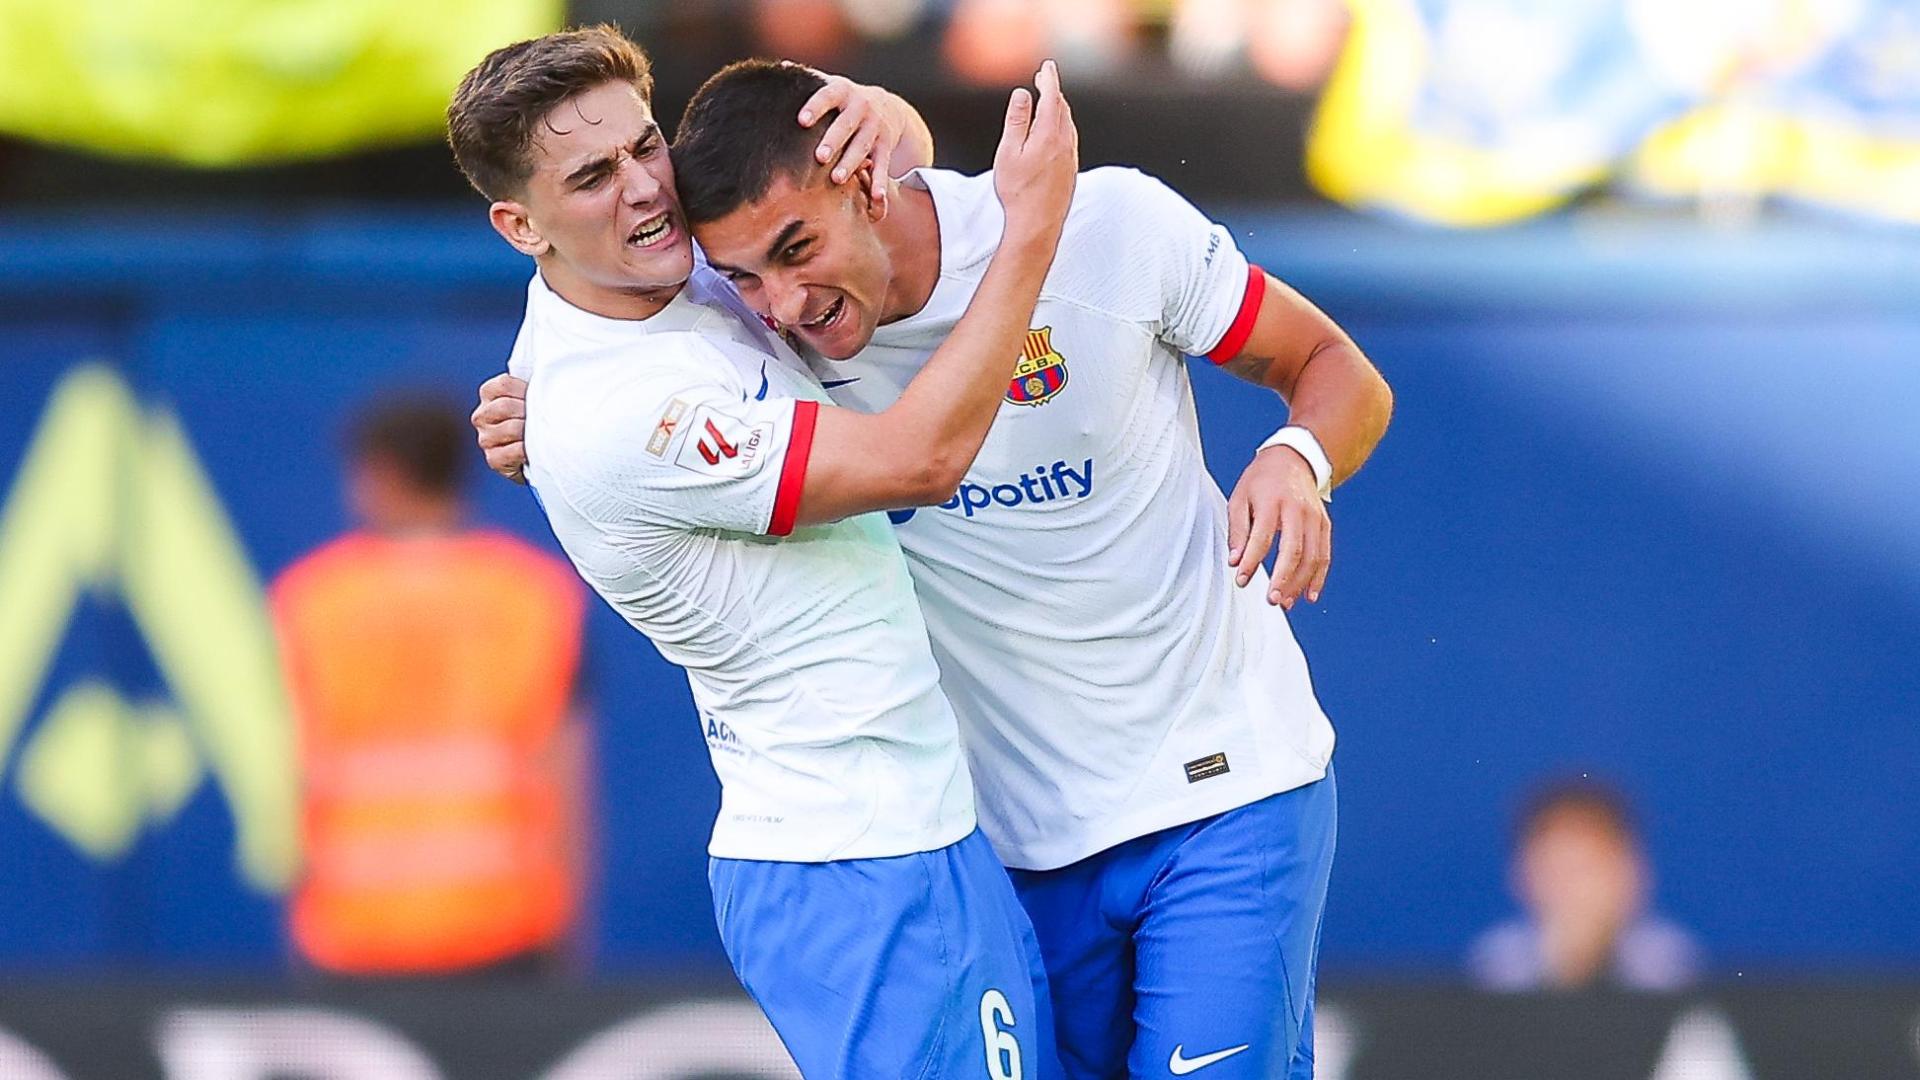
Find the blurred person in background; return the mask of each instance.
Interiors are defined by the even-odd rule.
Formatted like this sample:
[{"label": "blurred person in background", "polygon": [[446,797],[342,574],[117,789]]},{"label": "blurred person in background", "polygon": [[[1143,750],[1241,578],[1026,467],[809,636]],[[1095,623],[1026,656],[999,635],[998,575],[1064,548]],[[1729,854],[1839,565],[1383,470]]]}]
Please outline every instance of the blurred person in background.
[{"label": "blurred person in background", "polygon": [[[1180,74],[1197,79],[1219,79],[1248,71],[1283,89],[1304,93],[1317,89],[1326,78],[1346,37],[1348,14],[1344,0],[953,0],[941,47],[946,66],[959,78],[983,86],[1018,76],[1045,55],[1057,56],[1074,69],[1098,76],[1118,76],[1142,58],[1142,46],[1164,40],[1165,51]],[[769,0],[776,3],[826,0]]]},{"label": "blurred person in background", "polygon": [[462,491],[466,452],[463,417],[432,400],[393,399],[378,404],[353,428],[344,493],[357,528],[297,561],[275,582],[271,598],[301,745],[303,863],[291,903],[290,934],[301,961],[326,974],[369,977],[553,971],[579,921],[586,843],[586,734],[574,705],[584,594],[566,564],[505,533],[470,526]]},{"label": "blurred person in background", "polygon": [[1504,991],[1573,990],[1601,987],[1647,991],[1682,990],[1699,978],[1700,951],[1688,931],[1648,910],[1653,878],[1626,802],[1617,791],[1588,780],[1562,782],[1545,788],[1531,800],[1518,825],[1510,883],[1525,915],[1485,931],[1472,947],[1468,966],[1473,981],[1485,989]]}]

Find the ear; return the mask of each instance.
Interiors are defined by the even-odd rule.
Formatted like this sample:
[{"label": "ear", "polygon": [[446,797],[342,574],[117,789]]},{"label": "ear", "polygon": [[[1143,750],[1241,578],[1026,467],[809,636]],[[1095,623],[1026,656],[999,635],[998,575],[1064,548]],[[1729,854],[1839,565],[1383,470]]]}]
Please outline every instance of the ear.
[{"label": "ear", "polygon": [[530,220],[529,212],[525,205],[515,200],[504,199],[493,202],[489,209],[489,220],[494,229],[514,248],[531,257],[538,258],[546,253],[552,247]]},{"label": "ear", "polygon": [[865,213],[871,222],[878,223],[887,216],[890,206],[891,180],[882,181],[877,191],[874,190],[873,165],[869,162],[861,166],[846,182],[864,195]]}]

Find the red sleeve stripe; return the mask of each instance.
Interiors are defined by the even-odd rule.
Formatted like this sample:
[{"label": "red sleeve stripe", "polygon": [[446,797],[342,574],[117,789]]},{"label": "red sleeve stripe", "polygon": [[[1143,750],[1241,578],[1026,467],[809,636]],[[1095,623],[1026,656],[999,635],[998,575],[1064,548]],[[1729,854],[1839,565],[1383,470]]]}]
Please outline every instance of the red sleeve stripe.
[{"label": "red sleeve stripe", "polygon": [[768,533],[773,536],[788,536],[795,526],[816,426],[819,406],[815,401],[802,400],[795,403],[792,431],[781,472]]},{"label": "red sleeve stripe", "polygon": [[1245,345],[1252,332],[1263,302],[1265,290],[1265,273],[1259,266],[1249,264],[1248,282],[1238,313],[1225,334],[1215,348],[1206,354],[1208,359],[1216,364],[1223,364],[1235,358]]}]

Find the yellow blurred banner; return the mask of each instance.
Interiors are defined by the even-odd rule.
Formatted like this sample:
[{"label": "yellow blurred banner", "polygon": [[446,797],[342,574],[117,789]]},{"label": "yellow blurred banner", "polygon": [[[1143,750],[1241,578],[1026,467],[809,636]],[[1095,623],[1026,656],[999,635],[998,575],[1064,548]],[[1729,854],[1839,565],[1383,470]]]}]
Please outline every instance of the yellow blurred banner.
[{"label": "yellow blurred banner", "polygon": [[463,73],[494,47],[558,29],[564,8],[556,0],[0,0],[0,132],[117,156],[159,158],[196,166],[217,167],[320,157],[370,146],[433,138],[442,130],[445,104]]},{"label": "yellow blurred banner", "polygon": [[1455,226],[1494,226],[1541,213],[1609,180],[1645,197],[1719,203],[1781,198],[1884,219],[1920,223],[1920,0],[1473,0],[1349,0],[1353,26],[1340,63],[1321,100],[1306,154],[1309,176],[1323,192],[1349,205]]}]

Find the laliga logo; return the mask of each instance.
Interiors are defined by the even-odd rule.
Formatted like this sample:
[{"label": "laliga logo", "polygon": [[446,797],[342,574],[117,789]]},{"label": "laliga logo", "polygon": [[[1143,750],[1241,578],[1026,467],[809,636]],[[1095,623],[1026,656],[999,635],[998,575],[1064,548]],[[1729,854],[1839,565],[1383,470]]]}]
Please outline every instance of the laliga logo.
[{"label": "laliga logo", "polygon": [[[105,365],[74,368],[55,389],[0,511],[0,723],[0,768],[19,746],[17,791],[24,806],[86,857],[105,864],[123,856],[145,828],[171,819],[210,775],[227,797],[235,821],[238,870],[257,889],[278,889],[290,878],[297,852],[292,725],[260,584],[187,438],[172,416],[139,408],[121,379]],[[135,701],[97,676],[57,688],[29,738],[23,735],[68,627],[87,595],[106,595],[123,603],[171,693]]]}]

